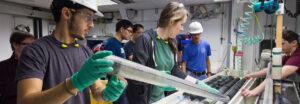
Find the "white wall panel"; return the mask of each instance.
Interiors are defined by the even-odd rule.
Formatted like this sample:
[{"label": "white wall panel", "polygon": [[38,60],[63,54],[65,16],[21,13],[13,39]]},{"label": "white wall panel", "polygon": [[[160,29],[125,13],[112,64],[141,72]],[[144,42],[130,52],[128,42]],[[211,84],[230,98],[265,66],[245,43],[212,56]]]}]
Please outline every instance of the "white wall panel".
[{"label": "white wall panel", "polygon": [[49,35],[50,34],[49,31],[49,21],[47,20],[42,20],[42,31],[43,31],[42,35],[45,36]]},{"label": "white wall panel", "polygon": [[12,16],[4,14],[0,14],[0,20],[2,21],[0,25],[0,29],[1,33],[0,38],[0,45],[1,49],[0,54],[0,61],[7,59],[12,55],[12,52],[9,40],[12,30],[12,28],[11,28],[13,24],[12,23]]}]

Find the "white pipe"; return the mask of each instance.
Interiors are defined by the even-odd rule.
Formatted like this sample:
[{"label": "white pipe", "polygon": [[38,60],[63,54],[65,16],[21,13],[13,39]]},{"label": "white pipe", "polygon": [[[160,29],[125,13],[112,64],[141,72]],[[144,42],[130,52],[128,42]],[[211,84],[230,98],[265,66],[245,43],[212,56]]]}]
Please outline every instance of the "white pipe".
[{"label": "white pipe", "polygon": [[272,57],[272,78],[275,79],[279,79],[277,80],[281,79],[281,74],[282,62],[282,58],[281,54],[282,52],[282,48],[273,48]]}]

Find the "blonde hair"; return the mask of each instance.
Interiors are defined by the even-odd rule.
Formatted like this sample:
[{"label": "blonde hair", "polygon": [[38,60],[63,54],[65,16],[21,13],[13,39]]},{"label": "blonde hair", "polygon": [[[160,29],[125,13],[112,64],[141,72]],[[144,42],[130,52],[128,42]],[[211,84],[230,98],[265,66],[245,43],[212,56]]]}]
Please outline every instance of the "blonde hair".
[{"label": "blonde hair", "polygon": [[167,4],[163,9],[160,15],[160,17],[158,23],[158,27],[164,27],[168,26],[170,20],[175,20],[175,22],[177,22],[185,18],[183,17],[185,16],[189,16],[189,12],[185,9],[183,4],[181,3],[175,2],[171,2]]},{"label": "blonde hair", "polygon": [[[175,23],[180,21],[184,19],[185,16],[189,16],[189,12],[185,9],[183,4],[181,3],[175,2],[171,2],[167,4],[163,9],[160,15],[160,17],[158,23],[158,27],[162,27],[163,28],[168,26],[170,22],[170,20],[174,20],[175,22]],[[173,53],[176,53],[177,51],[177,47],[174,39],[169,38],[168,41],[169,44]]]}]

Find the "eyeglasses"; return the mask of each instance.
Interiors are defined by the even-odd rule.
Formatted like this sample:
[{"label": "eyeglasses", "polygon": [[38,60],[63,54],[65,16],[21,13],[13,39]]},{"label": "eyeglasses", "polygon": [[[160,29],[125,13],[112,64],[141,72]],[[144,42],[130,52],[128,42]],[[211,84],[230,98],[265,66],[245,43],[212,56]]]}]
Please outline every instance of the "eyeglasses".
[{"label": "eyeglasses", "polygon": [[92,16],[89,14],[82,11],[78,11],[78,13],[80,13],[80,15],[84,17],[84,20],[90,23],[94,22],[93,21],[93,16]]},{"label": "eyeglasses", "polygon": [[82,17],[83,15],[84,20],[88,22],[88,23],[92,23],[93,21],[94,16],[93,18],[93,16],[85,12],[81,11],[78,10],[78,11],[74,9],[69,8],[70,11],[74,13],[78,12]]},{"label": "eyeglasses", "polygon": [[126,29],[131,35],[133,32],[132,30]]}]

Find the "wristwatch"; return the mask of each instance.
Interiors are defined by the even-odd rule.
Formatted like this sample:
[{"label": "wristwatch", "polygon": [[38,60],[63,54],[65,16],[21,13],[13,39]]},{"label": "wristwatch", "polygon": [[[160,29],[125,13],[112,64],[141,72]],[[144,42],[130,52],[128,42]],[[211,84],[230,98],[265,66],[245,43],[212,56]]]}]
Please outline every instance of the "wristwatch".
[{"label": "wristwatch", "polygon": [[211,72],[207,72],[207,74],[213,74]]}]

